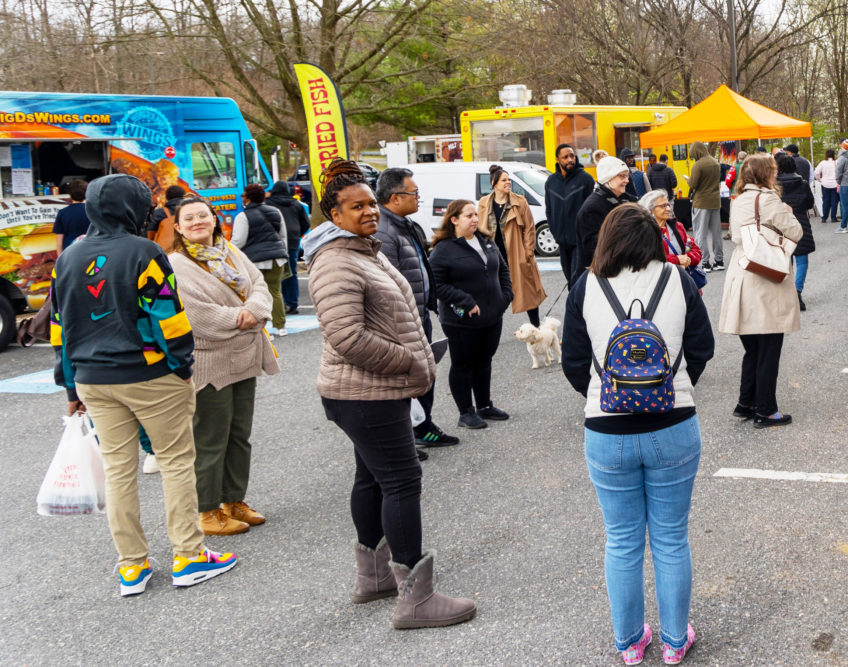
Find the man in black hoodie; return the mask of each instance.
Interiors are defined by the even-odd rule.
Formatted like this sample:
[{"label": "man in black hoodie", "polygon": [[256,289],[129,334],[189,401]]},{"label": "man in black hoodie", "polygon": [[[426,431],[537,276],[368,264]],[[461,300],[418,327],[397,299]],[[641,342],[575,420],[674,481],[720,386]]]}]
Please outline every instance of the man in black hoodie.
[{"label": "man in black hoodie", "polygon": [[276,181],[266,199],[265,203],[278,209],[281,213],[285,222],[288,254],[292,275],[282,281],[282,293],[286,308],[286,314],[297,314],[299,299],[299,287],[297,275],[297,265],[301,238],[310,228],[309,218],[303,204],[291,196],[289,185],[286,181]]},{"label": "man in black hoodie", "polygon": [[218,554],[204,548],[198,523],[198,501],[195,485],[193,423],[195,393],[192,381],[193,337],[169,262],[159,245],[137,235],[153,201],[150,190],[137,178],[120,173],[93,180],[86,192],[86,211],[91,223],[87,236],[67,248],[56,261],[51,288],[51,342],[56,351],[55,380],[67,390],[69,415],[86,408],[95,426],[106,473],[106,509],[113,540],[119,554],[120,592],[123,596],[142,593],[153,571],[148,560],[148,544],[140,522],[137,481],[139,426],[145,427],[161,470],[168,532],[174,550],[173,584],[187,587],[231,569],[236,563],[234,554]]},{"label": "man in black hoodie", "polygon": [[582,272],[577,250],[577,214],[584,202],[594,190],[595,180],[585,171],[572,147],[568,144],[562,144],[556,148],[556,171],[547,180],[545,186],[545,198],[546,218],[551,231],[559,246],[561,266],[566,279],[569,290]]}]

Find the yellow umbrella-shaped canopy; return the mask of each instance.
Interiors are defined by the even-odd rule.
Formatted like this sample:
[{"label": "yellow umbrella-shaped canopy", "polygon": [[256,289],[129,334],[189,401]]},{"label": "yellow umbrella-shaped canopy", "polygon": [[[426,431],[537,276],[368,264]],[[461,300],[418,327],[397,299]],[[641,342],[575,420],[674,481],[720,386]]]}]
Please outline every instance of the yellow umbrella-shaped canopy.
[{"label": "yellow umbrella-shaped canopy", "polygon": [[811,137],[811,124],[782,114],[750,100],[733,91],[725,85],[721,85],[715,92],[686,112],[654,130],[647,131],[640,134],[640,146],[645,147],[679,144],[687,144],[693,141],[722,141],[742,139],[767,139],[789,137]]}]

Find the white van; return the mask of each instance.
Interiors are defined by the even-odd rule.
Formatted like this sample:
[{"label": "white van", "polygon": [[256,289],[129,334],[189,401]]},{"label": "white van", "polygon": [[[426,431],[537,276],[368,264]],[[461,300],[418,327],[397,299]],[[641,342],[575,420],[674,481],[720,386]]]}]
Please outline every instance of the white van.
[{"label": "white van", "polygon": [[[489,162],[453,162],[449,163],[421,163],[402,165],[411,171],[420,193],[419,211],[409,217],[421,225],[429,239],[441,223],[444,212],[448,204],[455,199],[466,199],[476,202],[492,190],[489,178]],[[551,172],[536,164],[504,161],[501,166],[509,173],[513,192],[522,195],[527,199],[536,227],[536,254],[545,257],[558,255],[559,248],[547,224],[544,205],[545,183]]]}]

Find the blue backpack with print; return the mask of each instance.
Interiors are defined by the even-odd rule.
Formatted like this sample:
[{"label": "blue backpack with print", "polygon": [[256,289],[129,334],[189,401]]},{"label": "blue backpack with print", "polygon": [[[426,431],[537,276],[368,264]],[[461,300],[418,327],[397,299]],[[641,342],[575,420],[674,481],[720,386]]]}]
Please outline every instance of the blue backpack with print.
[{"label": "blue backpack with print", "polygon": [[[679,367],[682,356],[682,350],[675,362],[671,364],[666,343],[652,319],[670,276],[671,266],[665,263],[646,308],[638,298],[632,302],[629,310],[626,314],[608,280],[601,277],[597,279],[619,322],[610,335],[602,367],[593,354],[593,363],[601,381],[600,407],[603,412],[643,414],[648,413],[664,413],[673,409],[675,401],[673,378]],[[638,302],[641,308],[641,318],[632,317],[633,306]]]}]

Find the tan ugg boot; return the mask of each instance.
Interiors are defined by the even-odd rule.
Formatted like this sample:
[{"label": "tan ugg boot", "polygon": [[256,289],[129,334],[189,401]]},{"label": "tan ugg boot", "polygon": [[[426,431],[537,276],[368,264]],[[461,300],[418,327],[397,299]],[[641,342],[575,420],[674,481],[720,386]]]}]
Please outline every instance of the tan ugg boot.
[{"label": "tan ugg boot", "polygon": [[411,571],[406,565],[390,562],[398,586],[399,596],[392,622],[395,628],[402,629],[449,626],[470,620],[476,614],[476,604],[470,599],[450,597],[433,592],[433,560],[436,552],[430,551],[425,553]]},{"label": "tan ugg boot", "polygon": [[383,598],[398,595],[397,584],[389,564],[391,555],[386,539],[382,537],[375,550],[358,543],[354,542],[356,563],[356,579],[351,597],[354,603],[364,603]]},{"label": "tan ugg boot", "polygon": [[243,533],[248,531],[250,527],[247,523],[230,518],[222,509],[218,508],[217,509],[200,513],[199,526],[202,531],[207,535],[231,535]]}]

